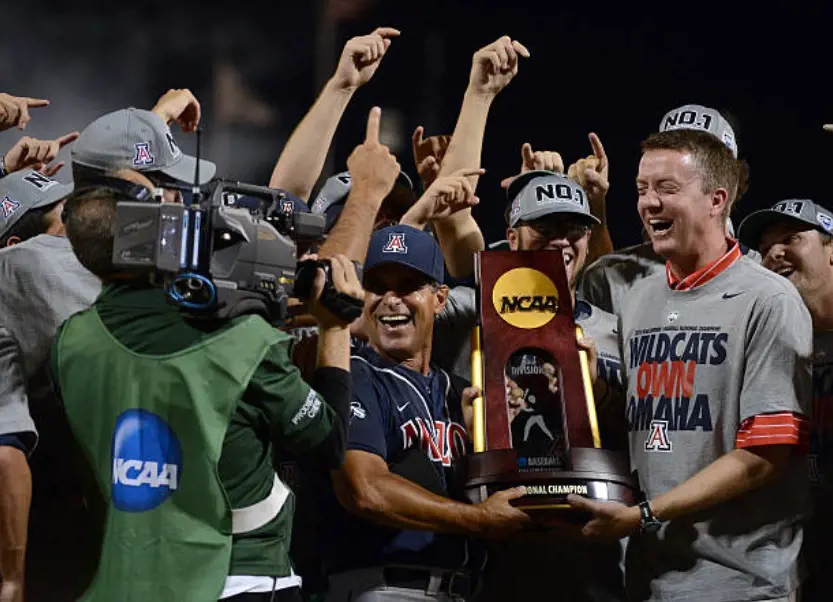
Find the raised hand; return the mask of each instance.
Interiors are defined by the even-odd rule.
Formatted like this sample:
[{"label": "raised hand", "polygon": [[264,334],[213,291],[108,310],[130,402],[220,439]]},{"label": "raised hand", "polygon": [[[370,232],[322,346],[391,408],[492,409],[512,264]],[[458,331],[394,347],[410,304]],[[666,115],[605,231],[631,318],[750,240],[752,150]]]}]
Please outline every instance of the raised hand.
[{"label": "raised hand", "polygon": [[79,132],[71,132],[53,140],[41,140],[25,136],[18,140],[6,154],[3,159],[7,173],[12,173],[20,170],[29,168],[41,171],[48,177],[52,177],[64,166],[63,162],[47,166],[48,163],[55,159],[60,149],[76,140],[79,136]]},{"label": "raised hand", "polygon": [[434,181],[440,172],[442,162],[451,140],[451,136],[447,135],[432,136],[427,138],[423,138],[424,130],[423,126],[418,126],[412,136],[412,144],[415,163],[419,177],[423,183],[424,190],[428,188]]},{"label": "raised hand", "polygon": [[346,44],[343,50],[335,73],[331,81],[337,89],[353,90],[366,83],[372,78],[379,66],[391,43],[391,38],[400,36],[400,32],[396,29],[388,27],[379,27],[371,34],[350,39]]},{"label": "raised hand", "polygon": [[593,154],[579,160],[568,168],[568,177],[578,183],[586,191],[591,208],[595,215],[601,219],[604,215],[596,215],[596,210],[603,209],[607,193],[609,189],[609,164],[604,148],[598,136],[594,133],[590,133],[589,138]]},{"label": "raised hand", "polygon": [[380,144],[379,137],[381,110],[378,106],[371,109],[368,119],[366,135],[364,142],[356,147],[348,159],[347,164],[352,182],[351,192],[361,193],[380,201],[392,190],[401,168],[398,162],[387,146]]},{"label": "raised hand", "polygon": [[17,97],[4,93],[0,93],[0,131],[2,131],[16,126],[21,130],[25,129],[31,118],[29,112],[29,108],[36,108],[48,106],[50,102],[49,100],[24,97]]},{"label": "raised hand", "polygon": [[[519,175],[534,170],[545,170],[560,173],[564,173],[564,166],[562,158],[559,153],[552,151],[534,151],[529,143],[523,143],[521,150],[522,161]],[[517,175],[501,180],[501,186],[506,189]]]},{"label": "raised hand", "polygon": [[468,89],[475,93],[490,96],[496,95],[507,86],[518,72],[519,57],[529,58],[530,54],[526,47],[516,40],[512,40],[509,36],[503,36],[496,41],[479,50],[474,54]]},{"label": "raised hand", "polygon": [[472,176],[479,176],[485,173],[485,169],[473,168],[465,168],[457,171],[453,174],[436,179],[415,204],[407,212],[399,222],[421,229],[431,220],[445,218],[463,209],[471,207],[479,203],[479,198],[475,196],[473,187],[468,178]]},{"label": "raised hand", "polygon": [[189,89],[170,89],[160,97],[152,111],[158,115],[168,124],[176,122],[184,132],[194,132],[199,124],[201,113],[200,103]]}]

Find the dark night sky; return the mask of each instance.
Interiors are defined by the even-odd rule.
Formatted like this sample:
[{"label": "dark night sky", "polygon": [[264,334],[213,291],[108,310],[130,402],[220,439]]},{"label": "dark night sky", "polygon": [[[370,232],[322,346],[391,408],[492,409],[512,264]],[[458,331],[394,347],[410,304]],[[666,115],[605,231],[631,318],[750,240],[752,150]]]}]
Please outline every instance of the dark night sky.
[{"label": "dark night sky", "polygon": [[[820,125],[833,119],[829,31],[833,8],[815,8],[796,2],[772,12],[758,7],[742,11],[727,1],[720,5],[688,4],[660,9],[596,3],[513,2],[489,0],[421,1],[379,0],[355,21],[338,27],[338,49],[349,36],[368,32],[378,25],[394,25],[402,30],[373,81],[357,93],[336,136],[335,169],[342,170],[350,150],[362,139],[367,112],[374,103],[402,111],[405,137],[420,123],[431,133],[453,130],[474,51],[506,33],[523,42],[533,55],[493,105],[486,134],[483,165],[488,171],[478,191],[483,201],[476,214],[489,240],[502,237],[504,198],[497,182],[518,170],[521,143],[561,152],[567,164],[590,151],[587,132],[598,132],[612,162],[608,209],[614,241],[620,246],[639,240],[634,181],[640,140],[656,129],[664,112],[685,102],[703,104],[733,115],[741,154],[751,165],[752,187],[736,211],[735,224],[749,211],[791,196],[808,196],[830,207],[826,181],[833,152],[833,134],[824,134]],[[221,52],[231,57],[255,92],[280,111],[280,121],[266,132],[237,127],[234,146],[225,158],[215,157],[225,174],[265,181],[285,138],[314,97],[314,2],[216,3],[148,0],[141,5],[109,2],[52,2],[41,1],[39,29],[31,28],[31,7],[8,7],[4,15],[4,35],[0,42],[0,89],[37,96],[43,88],[58,98],[51,116],[33,123],[33,135],[54,135],[82,127],[100,113],[129,105],[147,106],[167,87],[192,87],[203,99],[207,137],[218,129],[211,121],[211,58]],[[399,160],[413,176],[414,168],[409,150]],[[7,132],[0,138],[0,148],[6,148],[15,134]],[[39,32],[43,39],[32,45],[32,36]]]},{"label": "dark night sky", "polygon": [[[586,136],[589,131],[599,133],[611,161],[611,190],[607,199],[613,240],[620,246],[640,240],[634,181],[639,157],[639,142],[657,127],[664,112],[685,103],[699,103],[733,115],[741,154],[751,165],[751,188],[734,215],[736,225],[746,213],[786,197],[807,196],[829,206],[827,178],[833,150],[833,135],[821,131],[824,120],[833,121],[833,94],[829,30],[831,11],[801,7],[801,11],[745,14],[711,11],[704,5],[660,11],[622,7],[595,11],[582,7],[560,8],[553,3],[512,3],[483,0],[457,3],[451,12],[440,11],[447,58],[443,80],[443,113],[438,127],[453,129],[473,51],[505,33],[525,43],[533,57],[521,65],[519,74],[494,103],[486,132],[483,165],[488,171],[478,190],[483,202],[476,214],[489,240],[502,235],[503,198],[497,182],[518,170],[520,145],[527,141],[537,148],[561,151],[566,165],[590,151]],[[402,88],[419,98],[418,82],[410,66],[420,58],[407,50],[392,53],[379,82],[353,105],[348,119],[361,122],[365,108],[392,89],[402,98]],[[389,18],[403,29],[402,46],[432,18],[423,9],[397,2],[401,14]],[[408,113],[410,132],[421,117],[418,109]],[[339,147],[342,158],[349,151]],[[469,24],[476,14],[477,26]]]}]

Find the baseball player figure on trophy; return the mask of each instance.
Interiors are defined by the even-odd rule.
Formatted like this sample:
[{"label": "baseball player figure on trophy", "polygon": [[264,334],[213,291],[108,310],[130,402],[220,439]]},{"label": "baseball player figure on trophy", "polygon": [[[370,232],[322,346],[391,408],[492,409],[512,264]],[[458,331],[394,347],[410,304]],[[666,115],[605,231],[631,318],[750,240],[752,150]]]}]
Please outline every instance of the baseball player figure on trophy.
[{"label": "baseball player figure on trophy", "polygon": [[543,251],[484,251],[477,255],[476,268],[480,322],[472,337],[472,382],[482,390],[482,397],[474,401],[472,433],[474,453],[469,456],[466,486],[470,499],[475,503],[502,489],[524,484],[528,494],[513,503],[543,520],[552,517],[581,519],[565,500],[569,494],[630,504],[636,501],[626,455],[602,449],[587,355],[576,343],[583,334],[573,321],[573,310],[561,250]]}]

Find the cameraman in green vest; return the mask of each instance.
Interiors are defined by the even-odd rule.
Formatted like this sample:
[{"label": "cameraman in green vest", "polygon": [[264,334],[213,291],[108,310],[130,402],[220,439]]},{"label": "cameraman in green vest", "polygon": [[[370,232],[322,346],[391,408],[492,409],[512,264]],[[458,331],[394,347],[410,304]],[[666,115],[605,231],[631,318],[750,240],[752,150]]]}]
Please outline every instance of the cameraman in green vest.
[{"label": "cameraman in green vest", "polygon": [[[52,374],[79,452],[80,478],[89,483],[88,503],[101,529],[98,568],[81,600],[93,602],[203,602],[220,599],[237,602],[300,601],[300,578],[295,575],[288,555],[295,497],[276,474],[271,460],[273,443],[312,460],[325,470],[339,467],[343,460],[350,399],[348,324],[331,314],[318,302],[325,278],[320,269],[309,309],[321,325],[317,369],[309,386],[290,362],[291,339],[258,316],[244,315],[223,320],[191,320],[169,303],[163,290],[151,284],[150,274],[118,271],[111,262],[118,200],[130,200],[130,185],[80,190],[68,198],[65,215],[67,234],[79,261],[104,282],[103,291],[91,308],[73,316],[61,327],[52,349]],[[352,263],[338,254],[331,259],[333,285],[337,291],[361,299],[363,294]]]}]

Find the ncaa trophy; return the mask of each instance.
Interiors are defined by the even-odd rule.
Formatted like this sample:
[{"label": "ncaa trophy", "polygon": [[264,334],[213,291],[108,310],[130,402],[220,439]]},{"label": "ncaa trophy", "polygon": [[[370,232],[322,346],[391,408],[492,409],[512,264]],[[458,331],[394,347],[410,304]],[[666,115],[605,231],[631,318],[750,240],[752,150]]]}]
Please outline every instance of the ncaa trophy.
[{"label": "ncaa trophy", "polygon": [[626,455],[603,449],[597,419],[587,354],[576,346],[582,330],[574,324],[572,303],[561,251],[484,251],[477,254],[475,267],[480,325],[472,335],[472,384],[480,388],[483,396],[474,401],[472,433],[474,453],[469,455],[465,486],[469,499],[475,503],[502,489],[523,485],[528,493],[511,503],[537,518],[582,519],[581,515],[565,502],[568,494],[577,494],[596,500],[607,500],[630,504],[636,503]]}]

